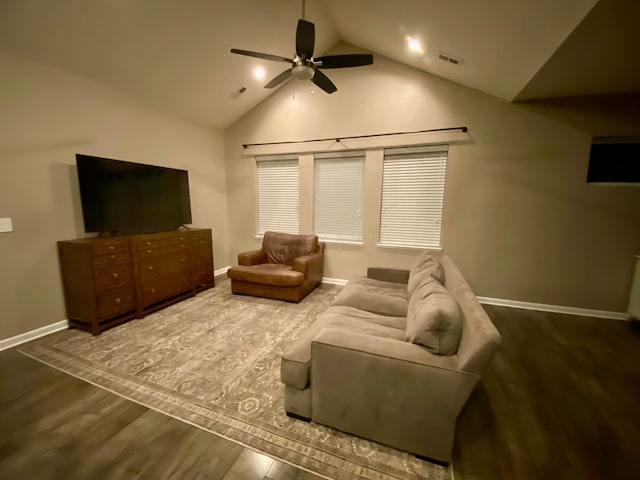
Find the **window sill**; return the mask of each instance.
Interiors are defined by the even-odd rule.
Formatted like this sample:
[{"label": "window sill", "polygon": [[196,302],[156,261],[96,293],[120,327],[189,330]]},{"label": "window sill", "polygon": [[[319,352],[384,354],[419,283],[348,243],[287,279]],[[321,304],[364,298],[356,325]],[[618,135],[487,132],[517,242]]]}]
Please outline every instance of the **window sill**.
[{"label": "window sill", "polygon": [[358,246],[362,246],[365,244],[361,241],[353,241],[343,240],[327,239],[319,238],[319,242],[320,241],[327,244],[344,245]]},{"label": "window sill", "polygon": [[415,246],[405,245],[407,246],[397,245],[377,244],[376,246],[379,248],[389,249],[406,250],[418,250],[422,251],[427,250],[438,251],[442,251],[442,247],[436,246]]}]

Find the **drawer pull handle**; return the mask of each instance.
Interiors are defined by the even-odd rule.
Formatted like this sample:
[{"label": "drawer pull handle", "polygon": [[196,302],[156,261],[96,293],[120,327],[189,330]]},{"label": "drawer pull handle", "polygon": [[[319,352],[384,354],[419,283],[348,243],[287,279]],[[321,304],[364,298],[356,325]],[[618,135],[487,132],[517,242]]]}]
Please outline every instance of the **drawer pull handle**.
[{"label": "drawer pull handle", "polygon": [[116,248],[112,245],[110,245],[109,248],[110,251],[114,251],[115,249]]},{"label": "drawer pull handle", "polygon": [[180,238],[179,236],[179,240],[182,241],[184,240],[184,237],[181,236]]},{"label": "drawer pull handle", "polygon": [[114,302],[117,306],[118,305],[121,303],[121,299],[120,298],[116,298],[115,300],[114,298]]},{"label": "drawer pull handle", "polygon": [[116,272],[114,272],[113,274],[112,272],[112,277],[113,279],[117,279],[119,276],[120,275]]},{"label": "drawer pull handle", "polygon": [[151,244],[150,240],[149,242],[148,240],[146,243],[147,246],[150,246]]},{"label": "drawer pull handle", "polygon": [[113,260],[115,260],[116,256],[115,258],[115,255],[110,255],[110,259]]},{"label": "drawer pull handle", "polygon": [[147,251],[148,254],[151,254],[152,252],[149,248]]},{"label": "drawer pull handle", "polygon": [[186,263],[187,259],[186,258],[182,258],[181,261],[181,263]]},{"label": "drawer pull handle", "polygon": [[151,266],[146,267],[148,268],[148,271],[152,271],[155,269],[153,268],[155,267]]},{"label": "drawer pull handle", "polygon": [[155,294],[156,291],[155,288],[151,288],[150,291],[151,294]]}]

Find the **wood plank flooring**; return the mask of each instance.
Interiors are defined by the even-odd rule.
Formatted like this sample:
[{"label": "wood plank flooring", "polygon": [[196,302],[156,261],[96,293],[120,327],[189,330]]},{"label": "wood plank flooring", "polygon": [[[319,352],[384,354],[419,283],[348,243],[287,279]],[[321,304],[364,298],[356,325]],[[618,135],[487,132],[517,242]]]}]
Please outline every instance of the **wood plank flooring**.
[{"label": "wood plank flooring", "polygon": [[640,338],[635,323],[507,308],[486,305],[485,309],[502,335],[502,346],[458,419],[453,465],[457,480],[496,479],[625,479],[638,478],[640,453]]},{"label": "wood plank flooring", "polygon": [[[640,336],[633,323],[488,306],[484,307],[503,336],[503,345],[459,418],[453,462],[456,480],[503,479],[635,479],[640,452]],[[180,479],[247,480],[316,480],[320,478],[142,406],[46,366],[11,349],[0,353],[0,478],[24,479]]]}]

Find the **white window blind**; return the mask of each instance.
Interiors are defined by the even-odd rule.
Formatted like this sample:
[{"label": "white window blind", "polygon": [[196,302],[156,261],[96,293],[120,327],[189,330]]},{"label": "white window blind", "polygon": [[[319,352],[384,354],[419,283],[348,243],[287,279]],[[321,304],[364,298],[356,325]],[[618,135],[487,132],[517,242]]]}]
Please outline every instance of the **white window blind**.
[{"label": "white window blind", "polygon": [[262,235],[266,231],[273,231],[297,234],[299,229],[299,177],[298,156],[264,156],[256,157],[257,167],[258,195],[258,234]]},{"label": "white window blind", "polygon": [[325,240],[343,242],[362,242],[362,173],[365,154],[363,151],[350,151],[315,154],[315,232],[319,238]]},{"label": "white window blind", "polygon": [[380,233],[379,246],[426,248],[440,248],[440,238],[445,182],[446,164],[448,147],[444,145],[434,146],[410,147],[387,149],[384,154]]}]

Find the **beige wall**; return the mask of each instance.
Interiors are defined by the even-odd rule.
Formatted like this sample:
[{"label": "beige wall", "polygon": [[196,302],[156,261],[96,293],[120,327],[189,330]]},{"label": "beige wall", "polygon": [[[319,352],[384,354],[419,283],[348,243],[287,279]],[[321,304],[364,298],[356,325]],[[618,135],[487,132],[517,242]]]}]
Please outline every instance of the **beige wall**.
[{"label": "beige wall", "polygon": [[[604,107],[600,105],[512,104],[377,56],[373,67],[328,71],[339,91],[330,96],[318,91],[311,93],[313,84],[291,81],[224,132],[229,214],[229,255],[233,263],[238,252],[259,247],[256,231],[255,166],[251,152],[297,151],[301,146],[243,150],[241,144],[425,129],[464,125],[469,126],[469,134],[387,138],[383,143],[450,142],[442,237],[443,248],[462,269],[478,296],[615,311],[625,311],[633,268],[633,256],[640,251],[640,187],[597,187],[585,183],[591,135],[640,134],[640,120],[636,112],[622,105]],[[328,245],[324,276],[345,279],[355,274],[363,274],[369,265],[409,267],[417,251],[377,248],[382,157],[380,140],[342,142],[351,148],[370,147],[365,164],[364,213],[364,246]],[[313,172],[310,155],[301,157],[301,227],[305,232],[313,229]],[[342,147],[331,141],[312,145],[316,151]]]},{"label": "beige wall", "polygon": [[0,51],[0,216],[13,218],[14,233],[0,233],[0,340],[66,319],[55,241],[85,236],[75,166],[75,152],[185,169],[189,171],[193,221],[193,226],[214,228],[215,268],[227,264],[225,173],[222,132],[177,119],[138,103],[88,80]]}]

